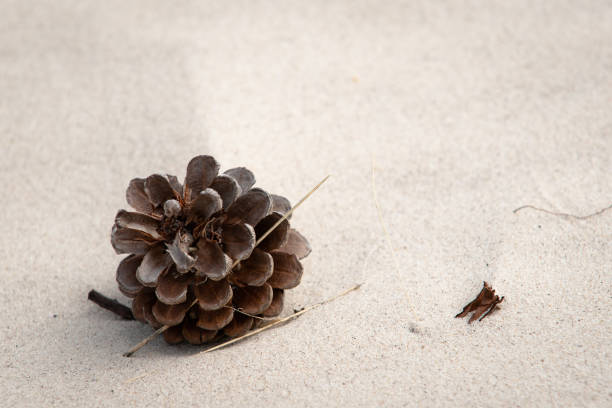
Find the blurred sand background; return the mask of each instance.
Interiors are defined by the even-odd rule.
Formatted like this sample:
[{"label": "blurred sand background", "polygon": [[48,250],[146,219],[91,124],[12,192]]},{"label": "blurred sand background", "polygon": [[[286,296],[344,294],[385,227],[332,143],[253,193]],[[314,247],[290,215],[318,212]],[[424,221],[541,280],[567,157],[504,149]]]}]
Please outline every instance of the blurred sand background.
[{"label": "blurred sand background", "polygon": [[[585,221],[528,210],[512,213],[523,203],[584,216],[612,204],[612,3],[608,1],[278,1],[194,2],[130,1],[2,1],[0,16],[0,180],[2,192],[0,218],[0,392],[3,406],[209,406],[213,407],[334,406],[595,406],[612,406],[612,210]],[[124,192],[130,178],[165,171],[183,177],[187,161],[196,154],[213,154],[225,169],[243,164],[253,170],[260,186],[296,201],[325,175],[333,176],[296,214],[292,222],[309,238],[314,250],[306,262],[302,285],[288,293],[285,313],[331,296],[361,281],[363,288],[290,323],[214,353],[202,354],[193,346],[168,347],[159,338],[128,360],[120,355],[152,331],[142,324],[123,321],[85,300],[91,287],[126,302],[117,289],[113,275],[119,261],[108,240],[116,210],[126,207]],[[506,299],[497,312],[477,325],[453,317],[480,289],[485,279]],[[401,269],[397,271],[377,216],[372,193],[373,158],[379,201]]]}]

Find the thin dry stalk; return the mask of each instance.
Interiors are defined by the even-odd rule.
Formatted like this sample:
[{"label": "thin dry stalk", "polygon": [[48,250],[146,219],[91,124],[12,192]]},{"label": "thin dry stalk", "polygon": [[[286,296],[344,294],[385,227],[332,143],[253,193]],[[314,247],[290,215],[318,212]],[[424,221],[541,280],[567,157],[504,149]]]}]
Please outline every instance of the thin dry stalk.
[{"label": "thin dry stalk", "polygon": [[[325,182],[329,179],[330,174],[323,179],[314,187],[294,206],[288,211],[255,242],[255,247],[282,223],[286,219],[307,199]],[[127,352],[123,354],[126,358],[132,356],[134,353],[147,344],[157,336],[167,330],[171,326],[165,325],[158,329],[152,334],[143,340]],[[237,260],[231,266],[232,270],[241,261]],[[197,303],[197,299],[192,302],[189,308],[193,307]]]},{"label": "thin dry stalk", "polygon": [[134,377],[128,379],[123,382],[125,384],[129,384],[145,377],[151,374],[150,372],[147,372]]},{"label": "thin dry stalk", "polygon": [[359,284],[333,297],[306,307],[300,311],[283,318],[277,320],[261,328],[248,332],[242,336],[232,339],[202,351],[202,353],[206,353],[214,351],[232,344],[246,338],[257,334],[283,323],[295,318],[305,313],[337,299],[347,294],[360,288],[363,284]]},{"label": "thin dry stalk", "polygon": [[[212,347],[202,351],[203,353],[213,351],[223,347],[247,337],[258,333],[278,324],[283,323],[322,305],[333,301],[347,294],[360,288],[364,284],[359,284],[331,298],[303,309],[283,319],[279,319],[274,321],[270,324],[246,335]],[[147,372],[128,379],[123,384],[129,384],[145,377],[153,373],[154,372]]]},{"label": "thin dry stalk", "polygon": [[131,357],[133,354],[152,340],[158,335],[162,333],[170,327],[165,325],[158,329],[152,334],[146,338],[144,339],[131,349],[127,352],[122,355],[126,357]]},{"label": "thin dry stalk", "polygon": [[276,318],[270,317],[263,317],[247,313],[242,310],[241,309],[230,306],[224,306],[224,308],[228,308],[233,310],[234,312],[242,314],[252,318],[264,321],[269,321],[276,320]]},{"label": "thin dry stalk", "polygon": [[612,204],[609,206],[599,210],[597,212],[583,216],[578,216],[573,214],[558,212],[556,212],[541,208],[530,205],[524,205],[512,211],[516,214],[519,211],[528,208],[538,211],[546,213],[551,215],[558,216],[580,220],[585,220],[599,215],[612,208]]}]

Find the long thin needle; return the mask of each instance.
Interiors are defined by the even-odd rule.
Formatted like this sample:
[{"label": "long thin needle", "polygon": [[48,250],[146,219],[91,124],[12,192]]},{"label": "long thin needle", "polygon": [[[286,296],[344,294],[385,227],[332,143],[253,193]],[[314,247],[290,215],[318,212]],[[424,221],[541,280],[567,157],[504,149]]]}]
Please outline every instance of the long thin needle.
[{"label": "long thin needle", "polygon": [[261,332],[269,329],[275,326],[297,317],[311,310],[337,299],[340,297],[347,295],[347,294],[360,288],[362,284],[358,284],[343,292],[331,298],[326,300],[309,306],[300,311],[290,315],[286,317],[275,321],[265,326],[255,330],[249,332],[239,337],[232,339],[203,351],[203,353],[211,352],[234,343],[239,341],[245,338],[255,335]]}]

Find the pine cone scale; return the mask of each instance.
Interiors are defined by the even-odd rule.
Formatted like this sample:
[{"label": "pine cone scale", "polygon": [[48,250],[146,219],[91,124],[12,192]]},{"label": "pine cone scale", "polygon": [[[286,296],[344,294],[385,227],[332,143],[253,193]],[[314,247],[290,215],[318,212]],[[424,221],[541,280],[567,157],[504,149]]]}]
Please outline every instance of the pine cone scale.
[{"label": "pine cone scale", "polygon": [[201,239],[197,246],[195,266],[197,276],[205,276],[213,280],[218,280],[222,279],[229,274],[232,262],[229,256],[225,253],[217,243],[213,241],[209,241],[205,239]]},{"label": "pine cone scale", "polygon": [[151,236],[141,231],[137,230],[119,227],[115,224],[111,233],[111,243],[117,254],[131,253],[133,254],[142,255],[146,254],[149,250],[157,241]]},{"label": "pine cone scale", "polygon": [[251,254],[255,246],[256,238],[255,230],[251,225],[244,223],[238,224],[225,224],[222,226],[221,239],[226,253],[234,260],[240,260],[248,258]]},{"label": "pine cone scale", "polygon": [[195,321],[189,320],[182,324],[182,334],[185,340],[187,340],[190,344],[197,345],[213,340],[217,334],[217,331],[212,331],[201,329],[197,327]]},{"label": "pine cone scale", "polygon": [[224,279],[220,281],[207,280],[206,282],[194,285],[194,292],[199,304],[200,308],[204,310],[216,310],[223,307],[225,305],[233,298],[233,291],[231,286],[227,280]]},{"label": "pine cone scale", "polygon": [[190,255],[190,246],[193,242],[193,237],[189,234],[182,234],[179,231],[171,244],[166,243],[166,249],[176,266],[176,271],[182,274],[187,273],[195,266],[196,261],[193,256]]},{"label": "pine cone scale", "polygon": [[143,286],[152,287],[157,286],[159,278],[162,274],[172,263],[172,259],[162,246],[156,246],[147,252],[136,272],[136,277]]},{"label": "pine cone scale", "polygon": [[265,283],[264,285],[258,287],[254,286],[236,287],[234,290],[234,295],[233,302],[239,310],[251,315],[258,315],[267,309],[271,305],[273,294],[273,289],[269,284]]},{"label": "pine cone scale", "polygon": [[176,198],[175,192],[166,177],[158,174],[155,174],[150,176],[145,180],[144,187],[145,192],[150,202],[154,207],[158,207],[166,201]]},{"label": "pine cone scale", "polygon": [[241,313],[235,313],[234,318],[228,325],[223,328],[224,334],[230,337],[238,337],[243,335],[250,330],[253,325],[254,318],[248,316]]},{"label": "pine cone scale", "polygon": [[228,208],[227,213],[226,223],[230,224],[234,224],[243,222],[254,226],[269,213],[272,207],[272,203],[270,195],[262,189],[256,188],[243,194]]},{"label": "pine cone scale", "polygon": [[249,170],[244,167],[237,167],[225,171],[224,174],[229,176],[235,179],[239,185],[242,193],[245,193],[251,189],[255,183],[255,177],[253,173]]},{"label": "pine cone scale", "polygon": [[274,317],[279,315],[282,311],[284,304],[284,290],[280,289],[273,289],[273,298],[270,306],[261,314],[265,317]]},{"label": "pine cone scale", "polygon": [[142,213],[147,214],[152,214],[154,207],[150,202],[148,197],[144,189],[145,179],[139,178],[135,178],[130,181],[128,188],[126,191],[126,200],[131,207]]},{"label": "pine cone scale", "polygon": [[222,207],[225,211],[235,201],[242,191],[239,184],[234,178],[230,176],[225,174],[221,174],[214,179],[210,187],[212,189],[216,191],[220,196],[222,200]]},{"label": "pine cone scale", "polygon": [[158,280],[158,284],[155,291],[156,296],[158,300],[168,305],[174,305],[186,302],[187,298],[188,288],[193,280],[193,276],[189,275],[181,275],[174,273],[172,273],[172,269]]},{"label": "pine cone scale", "polygon": [[185,178],[184,187],[186,198],[189,202],[193,199],[203,190],[210,186],[217,175],[220,167],[216,160],[212,156],[195,156],[188,164]]},{"label": "pine cone scale", "polygon": [[[272,211],[280,214],[285,215],[292,207],[289,200],[282,196],[271,194],[272,204]],[[291,215],[287,219],[291,220]]]},{"label": "pine cone scale", "polygon": [[140,231],[147,234],[156,240],[161,239],[161,235],[158,233],[159,223],[157,219],[141,213],[133,212],[129,212],[121,209],[117,214],[115,219],[115,223],[118,227],[128,229]]},{"label": "pine cone scale", "polygon": [[286,240],[285,244],[273,252],[281,252],[296,255],[298,259],[302,259],[308,256],[312,250],[308,242],[297,230],[293,229],[289,229]]},{"label": "pine cone scale", "polygon": [[250,257],[244,261],[241,262],[232,272],[232,276],[234,281],[242,286],[261,286],[269,279],[272,274],[274,269],[273,258],[269,253],[257,248],[255,248]]},{"label": "pine cone scale", "polygon": [[152,321],[150,322],[155,322],[151,312],[152,307],[156,300],[153,292],[148,288],[144,288],[134,299],[132,305],[132,312],[135,318],[136,319],[146,323]]},{"label": "pine cone scale", "polygon": [[184,338],[182,332],[182,327],[181,325],[170,327],[170,328],[163,332],[164,340],[169,344],[178,344],[184,341]]},{"label": "pine cone scale", "polygon": [[191,204],[189,211],[189,218],[187,219],[187,223],[191,222],[202,223],[206,222],[211,216],[222,208],[222,199],[218,192],[210,188],[206,188],[197,195]]},{"label": "pine cone scale", "polygon": [[217,330],[221,329],[230,323],[234,316],[234,311],[230,304],[219,309],[211,311],[203,310],[201,309],[198,314],[198,320],[196,324],[199,328],[207,330]]},{"label": "pine cone scale", "polygon": [[158,300],[154,304],[152,309],[153,315],[158,322],[164,325],[172,326],[180,324],[184,319],[189,307],[189,304],[185,303],[174,305],[168,305]]},{"label": "pine cone scale", "polygon": [[133,255],[129,255],[120,262],[116,272],[116,279],[119,288],[122,293],[131,298],[133,298],[145,287],[136,279],[136,271],[142,260],[143,256]]},{"label": "pine cone scale", "polygon": [[[285,218],[259,245],[260,248],[266,251],[272,251],[284,245],[287,241],[289,228],[289,222]],[[255,228],[256,236],[258,239],[264,234],[282,218],[281,213],[273,212],[260,221]]]},{"label": "pine cone scale", "polygon": [[272,256],[274,263],[274,271],[268,282],[272,287],[280,289],[291,289],[299,285],[303,272],[303,268],[300,262],[295,255],[281,252],[273,252]]}]

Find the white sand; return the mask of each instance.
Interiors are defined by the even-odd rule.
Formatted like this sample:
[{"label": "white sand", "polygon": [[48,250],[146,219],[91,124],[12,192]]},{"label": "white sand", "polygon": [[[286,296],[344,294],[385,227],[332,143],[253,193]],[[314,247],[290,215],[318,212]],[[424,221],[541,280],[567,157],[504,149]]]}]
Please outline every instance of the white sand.
[{"label": "white sand", "polygon": [[[512,209],[529,203],[557,211],[587,214],[612,204],[612,4],[607,1],[551,1],[385,2],[314,1],[294,2],[192,2],[175,6],[159,1],[76,1],[2,1],[0,17],[0,204],[1,406],[206,406],[217,407],[326,406],[612,406],[612,211],[582,222],[527,210],[513,215]],[[151,332],[142,324],[123,321],[85,300],[91,287],[125,301],[116,288],[113,272],[119,260],[108,241],[115,210],[126,206],[123,193],[130,178],[164,170],[182,176],[188,159],[203,152],[215,155],[225,168],[244,164],[255,171],[259,185],[295,201],[328,172],[334,176],[294,217],[294,223],[309,237],[314,248],[302,284],[287,296],[287,311],[324,299],[360,281],[364,288],[279,328],[206,356],[191,346],[168,347],[159,339],[128,360],[120,354]],[[485,279],[506,299],[500,310],[477,325],[453,317],[480,289]],[[371,187],[372,155],[376,161],[377,189],[400,267],[397,273],[376,216]]]}]

